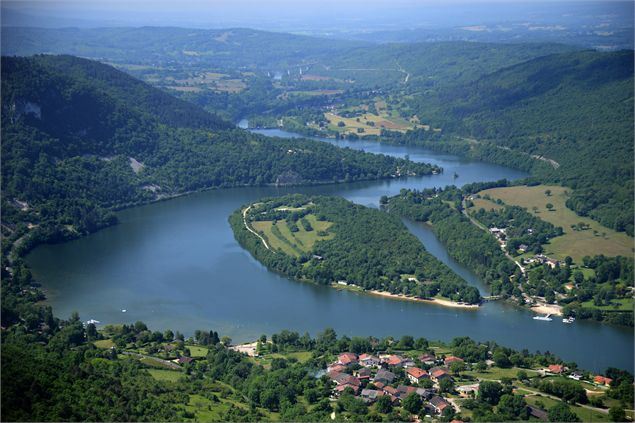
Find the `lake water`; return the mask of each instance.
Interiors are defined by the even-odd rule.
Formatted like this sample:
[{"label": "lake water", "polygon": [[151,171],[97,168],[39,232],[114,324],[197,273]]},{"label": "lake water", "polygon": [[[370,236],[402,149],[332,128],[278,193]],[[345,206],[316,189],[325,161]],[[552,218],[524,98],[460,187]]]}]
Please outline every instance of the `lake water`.
[{"label": "lake water", "polygon": [[[338,195],[360,204],[377,207],[381,195],[393,195],[403,188],[422,188],[522,177],[523,173],[512,169],[435,153],[418,148],[384,145],[370,141],[346,141],[324,140],[338,145],[401,157],[408,155],[413,160],[438,164],[445,169],[444,174],[391,180],[306,187],[268,187],[213,190],[119,212],[120,224],[84,238],[63,244],[37,247],[27,258],[35,276],[43,285],[56,314],[65,317],[77,310],[84,320],[98,319],[102,324],[141,321],[158,330],[170,328],[191,335],[195,329],[213,329],[239,342],[287,329],[315,334],[330,326],[340,334],[383,337],[408,334],[447,341],[457,336],[468,336],[481,341],[491,340],[518,349],[551,351],[588,369],[599,371],[611,365],[633,371],[633,332],[629,329],[582,321],[567,326],[556,319],[551,322],[535,321],[527,310],[500,302],[487,303],[477,311],[452,309],[433,305],[387,299],[293,281],[270,272],[240,247],[234,239],[227,218],[237,208],[261,197],[291,193]],[[428,250],[485,293],[487,289],[475,276],[452,260],[428,227],[416,223],[406,222],[411,231],[421,240]],[[278,130],[261,130],[266,135],[295,136]]]}]

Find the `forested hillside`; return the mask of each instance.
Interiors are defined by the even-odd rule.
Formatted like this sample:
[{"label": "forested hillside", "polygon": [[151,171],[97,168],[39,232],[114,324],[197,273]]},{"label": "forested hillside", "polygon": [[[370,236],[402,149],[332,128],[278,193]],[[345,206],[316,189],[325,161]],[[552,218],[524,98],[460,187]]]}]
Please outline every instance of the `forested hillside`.
[{"label": "forested hillside", "polygon": [[633,234],[633,51],[624,51],[609,53],[586,51],[545,56],[494,72],[475,81],[441,89],[433,96],[414,96],[410,101],[419,116],[442,128],[444,133],[472,138],[472,142],[491,143],[503,147],[554,160],[550,170],[541,172],[542,180],[561,183],[575,190],[567,205],[580,214],[589,216],[611,228]]},{"label": "forested hillside", "polygon": [[25,249],[38,240],[58,240],[87,233],[114,222],[110,209],[168,197],[182,193],[206,188],[250,185],[316,183],[381,178],[404,174],[432,172],[431,166],[339,148],[313,141],[270,139],[243,131],[195,106],[174,98],[106,65],[84,59],[65,56],[39,56],[31,58],[2,58],[2,192],[4,250],[28,231],[32,235],[18,244]]}]

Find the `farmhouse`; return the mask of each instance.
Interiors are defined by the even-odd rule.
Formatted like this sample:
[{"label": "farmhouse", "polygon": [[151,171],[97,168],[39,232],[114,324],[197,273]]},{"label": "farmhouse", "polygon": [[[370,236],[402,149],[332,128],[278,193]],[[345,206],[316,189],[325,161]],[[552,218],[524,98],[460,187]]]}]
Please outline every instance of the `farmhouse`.
[{"label": "farmhouse", "polygon": [[385,394],[382,391],[369,389],[363,389],[361,392],[361,397],[364,402],[368,403],[372,403],[376,401],[376,399]]},{"label": "farmhouse", "polygon": [[371,376],[371,370],[368,368],[362,368],[360,369],[355,371],[354,374],[358,379],[363,380],[369,380]]},{"label": "farmhouse", "polygon": [[359,379],[351,375],[344,373],[337,373],[329,375],[334,382],[338,385],[353,385],[358,387],[362,384],[361,383]]},{"label": "farmhouse", "polygon": [[392,355],[390,356],[384,360],[384,363],[389,365],[390,366],[396,367],[401,366],[404,360],[403,358],[397,355]]},{"label": "farmhouse", "polygon": [[477,383],[475,384],[465,385],[457,387],[456,389],[459,394],[461,397],[466,398],[475,397],[478,392],[479,392],[479,384]]},{"label": "farmhouse", "polygon": [[410,381],[417,384],[425,378],[429,378],[429,376],[426,371],[423,370],[417,367],[411,367],[406,370],[406,372],[407,376]]}]

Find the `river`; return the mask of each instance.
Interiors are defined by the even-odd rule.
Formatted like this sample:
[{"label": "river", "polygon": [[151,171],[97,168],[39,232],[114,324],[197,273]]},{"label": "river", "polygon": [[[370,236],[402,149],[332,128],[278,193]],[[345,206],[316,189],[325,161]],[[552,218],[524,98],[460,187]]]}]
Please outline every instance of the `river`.
[{"label": "river", "polygon": [[[551,322],[534,321],[530,311],[501,302],[486,303],[477,311],[453,309],[434,305],[394,300],[293,281],[270,272],[240,247],[234,239],[227,218],[232,211],[261,197],[296,192],[315,194],[338,195],[360,204],[377,207],[380,196],[397,194],[401,188],[423,188],[522,177],[524,173],[505,167],[467,160],[414,147],[392,146],[370,141],[325,141],[339,145],[437,164],[445,169],[443,174],[390,180],[303,187],[265,187],[212,190],[119,212],[120,224],[68,243],[39,246],[27,258],[36,279],[42,283],[56,314],[65,318],[76,310],[84,320],[97,319],[101,324],[144,321],[154,330],[173,329],[189,335],[196,329],[213,329],[237,342],[252,340],[261,335],[288,329],[315,335],[326,327],[332,327],[340,334],[379,337],[409,335],[447,341],[457,336],[468,336],[481,341],[492,340],[513,348],[553,352],[590,370],[600,371],[611,365],[633,371],[633,334],[631,330],[587,321],[566,325],[555,319]],[[421,240],[428,250],[485,294],[487,289],[476,276],[452,260],[428,227],[417,223],[405,222],[411,231]],[[297,135],[278,130],[258,130],[263,134],[289,137]]]}]

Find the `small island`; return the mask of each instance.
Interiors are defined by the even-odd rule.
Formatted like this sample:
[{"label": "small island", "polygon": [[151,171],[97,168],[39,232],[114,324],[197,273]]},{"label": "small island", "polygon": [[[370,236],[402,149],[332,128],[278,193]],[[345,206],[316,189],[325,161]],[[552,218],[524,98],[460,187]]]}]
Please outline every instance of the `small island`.
[{"label": "small island", "polygon": [[468,284],[428,252],[417,238],[409,232],[399,218],[379,210],[358,205],[338,197],[293,194],[282,197],[268,198],[242,207],[234,212],[229,219],[235,236],[239,243],[269,269],[294,279],[403,300],[429,302],[452,307],[477,308],[481,300],[478,290]]}]

